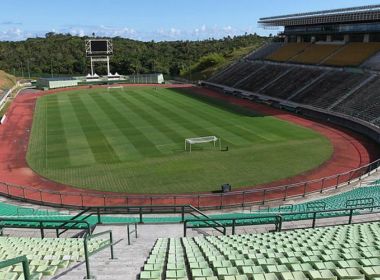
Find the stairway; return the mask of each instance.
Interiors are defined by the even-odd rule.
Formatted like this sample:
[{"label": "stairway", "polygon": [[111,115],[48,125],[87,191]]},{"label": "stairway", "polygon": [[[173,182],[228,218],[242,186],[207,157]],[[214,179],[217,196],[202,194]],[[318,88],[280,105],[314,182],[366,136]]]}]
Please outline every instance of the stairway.
[{"label": "stairway", "polygon": [[[106,249],[90,257],[90,262],[91,274],[98,280],[135,280],[157,238],[164,237],[183,237],[183,224],[155,224],[153,225],[138,225],[138,239],[131,238],[131,245],[127,246],[127,233],[125,225],[101,225],[96,227],[94,233],[101,232],[107,230],[112,230],[114,242],[118,242],[114,247],[114,255],[116,259],[110,260],[110,250]],[[83,279],[86,274],[85,262],[82,262],[70,269],[59,274],[51,279],[68,280],[74,280]],[[189,231],[190,236],[198,234]]]}]

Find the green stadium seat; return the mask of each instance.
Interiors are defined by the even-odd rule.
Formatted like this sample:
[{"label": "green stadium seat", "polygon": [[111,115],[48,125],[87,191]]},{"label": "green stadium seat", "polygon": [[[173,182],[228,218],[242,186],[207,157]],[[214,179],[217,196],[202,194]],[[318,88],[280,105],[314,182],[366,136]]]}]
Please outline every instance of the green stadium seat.
[{"label": "green stadium seat", "polygon": [[263,274],[254,274],[252,277],[253,280],[279,280],[277,276],[275,275],[277,274],[271,273],[265,273]]},{"label": "green stadium seat", "polygon": [[245,275],[236,275],[232,276],[224,276],[224,280],[248,280],[248,277]]},{"label": "green stadium seat", "polygon": [[140,279],[161,279],[161,277],[162,273],[159,271],[142,271],[140,274]]},{"label": "green stadium seat", "polygon": [[280,279],[283,280],[306,280],[308,279],[306,275],[302,272],[298,271],[299,272],[281,272],[280,275]]},{"label": "green stadium seat", "polygon": [[231,276],[239,275],[239,272],[237,268],[235,267],[221,267],[216,269],[216,273],[218,277]]},{"label": "green stadium seat", "polygon": [[214,276],[213,270],[209,268],[202,268],[200,269],[192,269],[191,271],[193,278],[200,277],[205,277]]},{"label": "green stadium seat", "polygon": [[371,266],[380,266],[380,258],[371,258],[367,259],[360,259],[359,262],[362,266],[366,267]]},{"label": "green stadium seat", "polygon": [[335,280],[338,278],[329,270],[315,270],[311,271],[308,271],[307,274],[310,278],[312,280]]},{"label": "green stadium seat", "polygon": [[365,279],[365,276],[356,268],[346,268],[342,269],[335,269],[335,273],[338,277],[340,279]]},{"label": "green stadium seat", "polygon": [[9,280],[17,280],[18,278],[18,273],[14,272],[0,272],[0,279]]},{"label": "green stadium seat", "polygon": [[187,276],[186,270],[167,270],[166,273],[166,279],[174,279],[183,278]]},{"label": "green stadium seat", "polygon": [[375,266],[371,267],[363,267],[362,270],[366,277],[371,280],[378,277],[380,278],[380,266]]},{"label": "green stadium seat", "polygon": [[251,277],[255,274],[261,273],[265,273],[264,268],[260,266],[243,266],[239,268],[241,273],[246,275],[250,277]]}]

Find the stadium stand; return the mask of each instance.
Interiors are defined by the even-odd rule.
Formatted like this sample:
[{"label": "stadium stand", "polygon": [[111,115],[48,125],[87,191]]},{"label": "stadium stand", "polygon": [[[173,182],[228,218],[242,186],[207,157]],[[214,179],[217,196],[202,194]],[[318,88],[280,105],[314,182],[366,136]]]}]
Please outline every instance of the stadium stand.
[{"label": "stadium stand", "polygon": [[271,208],[266,211],[273,212],[285,212],[289,211],[294,212],[304,212],[310,210],[313,205],[320,204],[324,205],[322,209],[345,209],[347,206],[347,201],[351,200],[355,200],[371,198],[373,199],[373,205],[380,205],[380,189],[377,184],[372,186],[356,188],[350,191],[341,193],[336,195],[328,196],[328,197],[308,202],[298,204],[294,204],[291,208]]},{"label": "stadium stand", "polygon": [[[47,238],[9,237],[0,237],[0,249],[1,259],[11,259],[25,254],[29,262],[29,268],[32,279],[40,279],[44,276],[54,276],[60,269],[68,267],[79,261],[84,261],[84,248],[83,239],[67,238]],[[24,279],[23,271],[20,263],[0,269],[0,279]],[[95,251],[105,245],[109,241],[101,239],[95,239],[88,242],[88,251],[91,252]]]},{"label": "stadium stand", "polygon": [[285,280],[290,279],[378,279],[380,272],[378,241],[380,237],[380,223],[367,223],[361,224],[329,227],[314,229],[302,229],[290,231],[272,233],[198,237],[177,239],[171,238],[157,240],[140,274],[140,279],[192,279],[196,280],[211,279],[281,279]]},{"label": "stadium stand", "polygon": [[254,92],[258,92],[261,88],[265,86],[270,82],[275,79],[282,74],[284,74],[284,71],[288,71],[290,67],[279,65],[281,66],[268,64],[266,65],[265,65],[258,71],[252,75],[248,76],[244,79],[241,79],[241,81],[237,83],[236,83],[235,87],[246,90]]},{"label": "stadium stand", "polygon": [[378,52],[375,54],[363,63],[361,66],[362,67],[365,69],[373,70],[376,71],[380,71],[380,52]]},{"label": "stadium stand", "polygon": [[379,91],[380,85],[380,79],[375,79],[370,82],[357,91],[347,99],[342,102],[332,109],[334,110],[351,116],[353,116],[370,122],[375,120],[379,117],[380,107]]},{"label": "stadium stand", "polygon": [[380,43],[373,42],[369,43],[360,43],[354,42],[348,44],[341,49],[330,57],[322,63],[325,65],[340,66],[358,66],[363,63],[368,59],[375,54],[380,51]]},{"label": "stadium stand", "polygon": [[335,52],[342,47],[342,44],[312,44],[307,47],[304,51],[290,59],[290,62],[294,62],[304,64],[318,64],[324,60],[326,58],[331,55]]},{"label": "stadium stand", "polygon": [[[237,82],[246,76],[252,73],[256,69],[257,65],[253,65],[253,64],[249,62],[243,61],[233,65],[222,72],[211,78],[210,81],[216,83],[222,83],[229,86],[232,86]],[[259,67],[262,65],[258,65]]]},{"label": "stadium stand", "polygon": [[291,60],[294,57],[305,51],[305,49],[309,47],[311,45],[308,43],[287,43],[289,44],[285,44],[280,48],[278,49],[268,56],[266,58],[267,60],[283,62]]},{"label": "stadium stand", "polygon": [[305,68],[303,69],[298,68],[294,68],[279,79],[276,82],[262,90],[260,93],[270,96],[283,99],[287,99],[288,98],[299,90],[308,85],[324,73],[322,70]]},{"label": "stadium stand", "polygon": [[246,57],[247,60],[259,60],[263,59],[271,54],[276,51],[284,45],[284,43],[280,42],[274,42],[270,43],[253,52]]},{"label": "stadium stand", "polygon": [[[345,45],[341,44],[327,43],[316,43],[312,44],[302,43],[290,43],[286,44],[274,51],[265,58],[268,60],[282,62],[292,62],[304,64],[319,64],[342,67],[353,66],[358,66],[380,51],[380,43],[373,42],[369,43],[363,43],[353,42]],[[252,54],[253,59],[259,59],[260,57],[257,58]]]},{"label": "stadium stand", "polygon": [[364,80],[368,78],[368,76],[363,74],[357,73],[335,71],[331,71],[324,76],[321,80],[307,88],[299,94],[289,100],[299,103],[305,104],[320,108],[328,108],[332,103],[340,98]]}]

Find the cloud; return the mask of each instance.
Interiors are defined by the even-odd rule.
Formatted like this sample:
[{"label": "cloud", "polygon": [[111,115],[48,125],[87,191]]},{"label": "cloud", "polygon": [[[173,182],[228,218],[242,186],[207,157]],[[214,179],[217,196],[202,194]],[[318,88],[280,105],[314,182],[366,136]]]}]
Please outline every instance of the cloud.
[{"label": "cloud", "polygon": [[201,40],[211,38],[222,38],[228,36],[240,35],[246,33],[252,33],[253,27],[237,28],[231,25],[219,26],[218,25],[210,26],[203,24],[199,26],[189,29],[182,29],[177,27],[163,28],[159,28],[153,31],[138,30],[132,27],[122,26],[123,27],[100,25],[70,25],[59,28],[30,32],[32,31],[26,31],[19,28],[12,28],[1,31],[0,27],[0,40],[13,40],[15,41],[37,36],[42,37],[48,32],[63,33],[69,33],[78,36],[91,36],[94,32],[96,36],[105,37],[121,37],[144,41],[187,40]]},{"label": "cloud", "polygon": [[30,37],[33,37],[33,34],[29,32],[26,32],[19,28],[11,28],[9,29],[1,31],[0,29],[0,40],[3,41],[16,41],[23,40]]},{"label": "cloud", "polygon": [[18,22],[9,20],[10,21],[6,21],[0,22],[0,25],[22,25],[22,22]]}]

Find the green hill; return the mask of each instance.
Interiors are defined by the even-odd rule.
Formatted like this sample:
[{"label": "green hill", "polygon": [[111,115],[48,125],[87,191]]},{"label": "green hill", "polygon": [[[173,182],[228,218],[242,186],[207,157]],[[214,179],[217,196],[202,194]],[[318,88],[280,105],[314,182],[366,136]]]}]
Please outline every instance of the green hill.
[{"label": "green hill", "polygon": [[[221,55],[226,63],[248,52],[268,39],[254,34],[219,39],[210,39],[202,41],[190,41],[144,42],[117,37],[113,38],[114,55],[111,60],[111,72],[117,72],[121,74],[127,74],[160,72],[166,75],[178,76],[189,68],[200,62],[201,58],[214,54]],[[24,41],[12,42],[0,42],[0,69],[10,72],[16,71],[19,77],[23,72],[25,76],[31,73],[35,77],[52,73],[63,75],[81,75],[89,73],[89,62],[85,55],[85,37],[79,37],[68,34],[47,33],[44,38],[31,38]],[[96,72],[105,74],[106,70],[103,66],[98,66]],[[202,69],[202,75],[208,75],[207,71],[214,71],[213,67],[211,70]],[[223,67],[221,64],[214,67]]]},{"label": "green hill", "polygon": [[251,45],[235,49],[229,52],[224,54],[213,53],[202,57],[195,63],[188,68],[181,72],[181,77],[191,80],[205,80],[210,77],[217,72],[221,70],[240,58],[242,58],[248,54],[261,46],[262,42],[263,41],[259,41]]},{"label": "green hill", "polygon": [[0,90],[8,89],[12,87],[16,84],[16,77],[7,73],[2,70],[0,70]]}]

